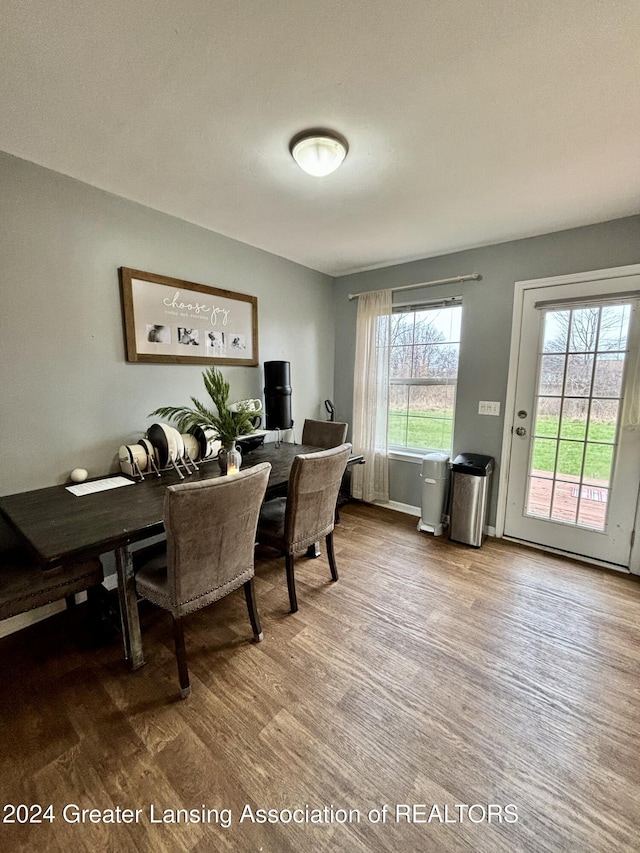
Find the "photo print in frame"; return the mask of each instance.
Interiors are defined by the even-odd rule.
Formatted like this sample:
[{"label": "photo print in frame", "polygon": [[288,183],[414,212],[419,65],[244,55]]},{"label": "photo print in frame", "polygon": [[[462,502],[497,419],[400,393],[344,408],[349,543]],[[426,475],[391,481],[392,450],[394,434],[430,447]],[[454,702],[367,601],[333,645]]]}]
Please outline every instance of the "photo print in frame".
[{"label": "photo print in frame", "polygon": [[127,361],[132,362],[219,364],[254,366],[258,365],[258,340],[257,297],[132,269],[121,266],[119,270]]}]

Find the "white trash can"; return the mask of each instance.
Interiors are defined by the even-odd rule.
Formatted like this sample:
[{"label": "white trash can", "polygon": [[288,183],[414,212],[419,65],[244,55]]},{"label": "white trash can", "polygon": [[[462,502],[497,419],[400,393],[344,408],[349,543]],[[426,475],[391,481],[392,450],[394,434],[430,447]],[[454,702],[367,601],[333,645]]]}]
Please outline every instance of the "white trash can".
[{"label": "white trash can", "polygon": [[447,454],[434,452],[423,456],[420,476],[422,481],[421,504],[421,516],[417,529],[421,531],[431,532],[436,536],[442,535],[443,529],[443,516],[449,481],[449,458]]}]

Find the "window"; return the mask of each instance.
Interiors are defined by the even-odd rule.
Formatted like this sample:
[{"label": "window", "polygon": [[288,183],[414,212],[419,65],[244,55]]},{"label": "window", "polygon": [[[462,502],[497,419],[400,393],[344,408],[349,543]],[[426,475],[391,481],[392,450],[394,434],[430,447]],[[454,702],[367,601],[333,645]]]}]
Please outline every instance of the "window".
[{"label": "window", "polygon": [[390,372],[388,437],[390,449],[405,449],[421,451],[443,451],[451,454],[461,325],[461,304],[428,307],[395,309],[391,321]]}]

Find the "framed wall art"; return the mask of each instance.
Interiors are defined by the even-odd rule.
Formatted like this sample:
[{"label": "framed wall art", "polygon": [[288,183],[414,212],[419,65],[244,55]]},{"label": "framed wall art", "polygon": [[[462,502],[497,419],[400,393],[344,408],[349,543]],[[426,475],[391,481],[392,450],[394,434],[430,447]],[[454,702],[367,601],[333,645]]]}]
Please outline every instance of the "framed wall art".
[{"label": "framed wall art", "polygon": [[123,267],[119,271],[124,323],[127,362],[221,364],[254,366],[258,364],[258,338],[257,297]]}]

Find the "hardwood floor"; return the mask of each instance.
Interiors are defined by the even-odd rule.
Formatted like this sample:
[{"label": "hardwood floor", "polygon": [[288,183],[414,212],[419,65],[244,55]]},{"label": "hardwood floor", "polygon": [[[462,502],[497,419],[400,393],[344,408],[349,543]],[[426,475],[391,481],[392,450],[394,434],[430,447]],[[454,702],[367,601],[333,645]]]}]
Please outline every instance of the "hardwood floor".
[{"label": "hardwood floor", "polygon": [[[24,825],[0,823],[0,850],[93,851],[315,851],[631,851],[640,848],[640,585],[637,580],[491,539],[478,551],[416,532],[416,518],[353,503],[343,509],[334,542],[341,581],[331,584],[327,558],[296,561],[299,613],[289,615],[284,561],[259,550],[255,588],[266,640],[253,644],[242,589],[186,620],[186,639],[193,691],[188,701],[180,701],[169,617],[148,605],[140,605],[147,665],[133,674],[125,670],[118,638],[96,651],[88,647],[82,625],[65,613],[0,640],[2,803],[53,805],[54,822]],[[140,809],[137,823],[66,822],[63,809],[74,804],[83,809]],[[306,823],[257,823],[257,809],[310,809]],[[152,823],[181,809],[209,809],[208,822]]]}]

